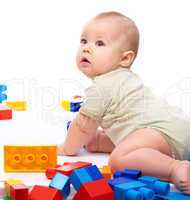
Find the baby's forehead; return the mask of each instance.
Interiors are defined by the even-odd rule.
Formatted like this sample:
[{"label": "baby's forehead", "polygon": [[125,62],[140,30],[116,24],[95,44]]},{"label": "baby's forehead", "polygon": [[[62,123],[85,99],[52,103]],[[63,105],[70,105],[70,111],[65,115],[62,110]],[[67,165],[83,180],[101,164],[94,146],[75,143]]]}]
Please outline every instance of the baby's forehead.
[{"label": "baby's forehead", "polygon": [[124,32],[124,28],[122,26],[121,21],[116,19],[110,18],[103,18],[99,19],[93,18],[95,19],[90,20],[86,25],[83,30],[82,35],[85,36],[89,37],[93,36],[100,37],[116,37],[120,36]]}]

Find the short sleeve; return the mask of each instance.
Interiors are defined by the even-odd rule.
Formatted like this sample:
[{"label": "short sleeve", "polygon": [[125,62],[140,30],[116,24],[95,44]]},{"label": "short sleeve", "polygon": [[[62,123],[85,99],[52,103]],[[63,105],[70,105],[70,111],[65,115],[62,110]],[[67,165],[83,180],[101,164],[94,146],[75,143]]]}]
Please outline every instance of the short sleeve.
[{"label": "short sleeve", "polygon": [[96,122],[97,120],[100,124],[105,113],[109,103],[109,100],[108,95],[104,88],[96,84],[92,84],[92,86],[88,87],[85,91],[85,95],[84,100],[79,111],[79,113],[84,114],[84,115],[96,120]]}]

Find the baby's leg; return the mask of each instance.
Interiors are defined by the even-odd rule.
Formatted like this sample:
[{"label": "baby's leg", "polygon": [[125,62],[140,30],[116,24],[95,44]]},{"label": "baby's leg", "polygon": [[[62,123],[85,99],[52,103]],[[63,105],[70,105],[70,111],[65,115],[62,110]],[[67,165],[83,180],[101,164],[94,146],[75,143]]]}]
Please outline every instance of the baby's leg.
[{"label": "baby's leg", "polygon": [[97,130],[97,133],[96,134],[92,139],[86,146],[87,151],[92,152],[98,152],[107,153],[111,153],[115,147],[115,145],[113,143],[105,133],[104,130]]},{"label": "baby's leg", "polygon": [[155,176],[160,178],[166,180],[172,181],[181,191],[187,194],[190,194],[190,161],[182,161],[173,159],[171,149],[169,145],[159,131],[153,129],[147,128],[143,128],[145,129],[140,129],[127,136],[125,140],[118,145],[113,151],[110,157],[109,164],[113,171],[121,170],[125,168],[132,168],[142,170],[143,175]]}]

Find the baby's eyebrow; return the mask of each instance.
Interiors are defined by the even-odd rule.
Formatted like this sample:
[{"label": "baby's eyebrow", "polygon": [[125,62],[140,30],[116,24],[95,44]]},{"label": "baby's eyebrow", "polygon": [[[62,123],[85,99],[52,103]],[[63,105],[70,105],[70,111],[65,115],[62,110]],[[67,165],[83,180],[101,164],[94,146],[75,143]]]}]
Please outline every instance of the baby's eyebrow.
[{"label": "baby's eyebrow", "polygon": [[102,36],[96,36],[97,39],[104,39],[104,37]]},{"label": "baby's eyebrow", "polygon": [[79,37],[84,38],[88,37],[87,36],[83,34]]},{"label": "baby's eyebrow", "polygon": [[98,40],[102,40],[106,42],[109,42],[110,40],[111,39],[104,37],[103,35],[101,36],[97,36],[96,39]]},{"label": "baby's eyebrow", "polygon": [[[109,42],[111,40],[108,38],[106,38],[102,35],[96,35],[98,36],[93,36],[95,40],[102,40],[106,42]],[[88,38],[86,34],[82,34],[80,37],[80,39],[84,39],[83,38],[87,39]]]}]

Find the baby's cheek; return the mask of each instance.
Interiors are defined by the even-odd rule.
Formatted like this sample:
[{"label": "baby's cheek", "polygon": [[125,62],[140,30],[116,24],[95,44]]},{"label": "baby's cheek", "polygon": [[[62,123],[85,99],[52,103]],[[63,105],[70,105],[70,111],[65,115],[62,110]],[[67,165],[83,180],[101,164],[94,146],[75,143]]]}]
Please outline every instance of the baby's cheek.
[{"label": "baby's cheek", "polygon": [[77,54],[75,60],[78,67],[79,64],[79,54]]},{"label": "baby's cheek", "polygon": [[77,66],[79,64],[81,55],[81,50],[82,52],[81,48],[78,48],[76,55],[76,60]]}]

